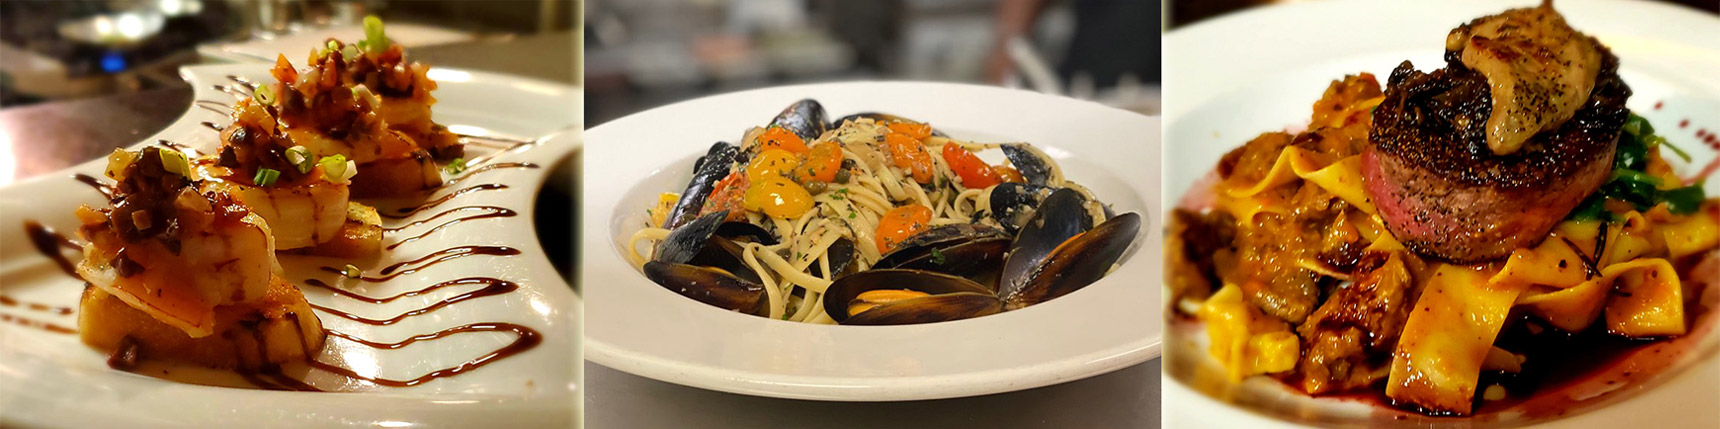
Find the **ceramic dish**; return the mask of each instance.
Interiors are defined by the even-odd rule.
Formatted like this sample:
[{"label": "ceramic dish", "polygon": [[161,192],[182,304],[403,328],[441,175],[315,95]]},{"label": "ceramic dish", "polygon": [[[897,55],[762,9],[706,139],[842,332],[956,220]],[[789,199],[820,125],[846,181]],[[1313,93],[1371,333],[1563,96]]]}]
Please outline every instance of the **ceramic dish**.
[{"label": "ceramic dish", "polygon": [[[4,250],[0,250],[1,293],[8,299],[0,329],[0,408],[6,411],[0,425],[90,427],[119,425],[166,426],[306,425],[467,426],[484,424],[567,425],[573,421],[575,348],[579,333],[578,299],[542,253],[531,227],[533,198],[554,166],[578,148],[579,91],[568,86],[479,72],[435,68],[430,75],[439,82],[435,119],[460,133],[523,136],[537,141],[503,150],[499,144],[469,145],[472,167],[423,200],[378,203],[385,215],[422,203],[427,209],[383,223],[397,229],[385,235],[384,244],[404,243],[369,260],[353,261],[373,277],[398,275],[380,282],[343,281],[316,268],[333,262],[319,257],[280,256],[288,280],[300,285],[310,303],[349,313],[351,317],[319,310],[325,328],[376,342],[401,342],[413,336],[476,323],[510,323],[536,333],[539,344],[455,376],[435,378],[411,387],[385,387],[315,370],[298,376],[319,389],[346,393],[287,392],[211,386],[241,384],[233,374],[179,367],[145,367],[149,376],[109,369],[104,356],[63,331],[77,327],[76,309],[83,282],[64,273],[31,245],[22,224],[33,219],[60,231],[73,231],[78,221],[70,214],[80,204],[106,205],[100,193],[72,177],[75,172],[102,177],[103,159],[0,189]],[[367,347],[331,336],[318,360],[336,363],[365,376],[406,381],[479,359],[530,336],[501,331],[459,333],[391,349]],[[181,73],[195,90],[194,103],[176,122],[138,145],[168,141],[207,153],[217,145],[216,127],[228,124],[226,108],[243,87],[234,79],[267,82],[267,68],[256,65],[187,67]],[[387,297],[463,277],[494,277],[518,285],[518,290],[485,296],[461,285],[374,303],[303,285],[313,277],[366,297]],[[450,254],[441,250],[474,245],[507,247],[520,252],[515,258],[484,255],[448,258],[438,264],[417,258]],[[446,223],[472,209],[433,220],[439,212],[473,206],[502,206],[519,214]],[[398,318],[398,323],[379,325],[356,320]],[[383,267],[404,261],[408,263],[388,274]]]},{"label": "ceramic dish", "polygon": [[1158,205],[1157,120],[1087,102],[1021,91],[976,86],[923,83],[839,83],[754,90],[687,101],[628,116],[587,130],[587,160],[604,160],[585,165],[583,196],[582,281],[587,300],[596,303],[586,315],[586,351],[589,361],[646,377],[713,390],[786,398],[856,401],[911,400],[977,395],[1030,388],[1087,377],[1146,361],[1158,354],[1158,293],[1149,286],[1159,274],[1157,220],[1151,217],[1122,263],[1107,277],[1067,296],[1017,311],[954,322],[884,327],[811,325],[779,321],[724,311],[683,297],[651,282],[622,259],[622,242],[645,221],[644,209],[662,192],[679,192],[690,176],[692,163],[713,141],[736,141],[747,128],[765,123],[796,99],[815,98],[835,117],[865,111],[885,112],[925,121],[959,139],[990,142],[1030,142],[1055,158],[1069,179],[1085,185],[1120,212],[1152,213]]},{"label": "ceramic dish", "polygon": [[[1387,2],[1369,1],[1332,1],[1259,9],[1219,18],[1166,34],[1167,64],[1166,77],[1177,85],[1167,87],[1166,142],[1165,195],[1175,202],[1226,153],[1259,133],[1305,126],[1308,109],[1332,80],[1367,70],[1383,80],[1398,63],[1409,58],[1422,70],[1438,67],[1444,36],[1453,26],[1509,8],[1534,5],[1534,1]],[[1205,352],[1205,335],[1198,325],[1168,327],[1165,370],[1174,381],[1164,383],[1164,406],[1170,426],[1288,426],[1273,419],[1325,425],[1375,425],[1406,421],[1422,425],[1482,425],[1542,422],[1585,427],[1653,426],[1712,427],[1720,423],[1712,402],[1719,394],[1720,356],[1711,312],[1678,344],[1690,348],[1652,378],[1629,375],[1657,365],[1643,361],[1614,368],[1580,388],[1542,393],[1574,402],[1551,415],[1530,416],[1511,412],[1474,419],[1437,419],[1378,406],[1367,400],[1310,398],[1262,376],[1236,386],[1196,375],[1217,365]],[[1667,139],[1692,152],[1694,163],[1674,162],[1681,172],[1691,174],[1716,159],[1716,147],[1706,147],[1697,136],[1699,130],[1720,130],[1720,82],[1712,76],[1720,67],[1720,17],[1681,7],[1655,3],[1560,0],[1556,5],[1573,26],[1598,38],[1621,58],[1620,76],[1635,90],[1628,107],[1650,120]],[[1608,378],[1621,375],[1632,382],[1604,385]],[[1711,286],[1703,302],[1712,307],[1716,297]]]}]

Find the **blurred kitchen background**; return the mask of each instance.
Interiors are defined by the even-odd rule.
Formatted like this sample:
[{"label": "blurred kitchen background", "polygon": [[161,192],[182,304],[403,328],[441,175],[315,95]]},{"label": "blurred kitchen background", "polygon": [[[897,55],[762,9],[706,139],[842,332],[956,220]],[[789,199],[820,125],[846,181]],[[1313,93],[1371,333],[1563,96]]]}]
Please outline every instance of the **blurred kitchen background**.
[{"label": "blurred kitchen background", "polygon": [[[1216,16],[1253,7],[1302,1],[1319,1],[1317,0],[1167,0],[1169,11],[1168,25],[1171,30]],[[1720,13],[1720,0],[1653,0],[1662,2],[1680,4],[1700,10],[1716,13]]]},{"label": "blurred kitchen background", "polygon": [[190,106],[193,90],[177,75],[180,66],[233,63],[272,63],[278,53],[302,68],[311,49],[331,37],[349,41],[362,39],[362,18],[373,13],[384,20],[388,38],[407,47],[409,58],[438,67],[488,71],[579,85],[580,3],[574,0],[73,0],[46,1],[0,0],[0,185],[59,170],[106,154],[116,147],[130,145],[162,129]]},{"label": "blurred kitchen background", "polygon": [[[480,65],[499,62],[487,68],[531,70],[536,77],[565,81],[577,79],[575,23],[580,4],[566,0],[501,1],[265,0],[80,0],[42,1],[0,0],[0,108],[52,101],[183,87],[176,68],[190,64],[273,60],[275,52],[285,52],[291,61],[302,62],[310,47],[333,34],[346,39],[363,34],[358,24],[366,14],[377,14],[386,20],[389,36],[411,48],[442,45],[478,45],[449,52],[410,50],[410,54],[435,65],[436,56],[454,55]],[[539,47],[534,56],[477,58],[486,45],[520,42]]]},{"label": "blurred kitchen background", "polygon": [[911,80],[964,82],[1018,87],[1094,100],[1151,115],[1159,111],[1161,3],[1147,0],[587,0],[585,19],[586,124],[595,125],[632,113],[690,98],[759,87],[843,80]]}]

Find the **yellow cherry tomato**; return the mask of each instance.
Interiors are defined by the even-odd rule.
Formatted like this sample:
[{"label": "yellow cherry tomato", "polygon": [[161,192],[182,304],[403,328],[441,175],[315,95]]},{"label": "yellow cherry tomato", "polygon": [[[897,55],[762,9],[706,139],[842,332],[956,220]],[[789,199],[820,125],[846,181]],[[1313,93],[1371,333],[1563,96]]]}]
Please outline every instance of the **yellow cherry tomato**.
[{"label": "yellow cherry tomato", "polygon": [[780,219],[796,219],[812,208],[813,199],[809,192],[789,179],[778,176],[769,176],[753,182],[747,189],[743,201],[744,207],[749,210],[761,212],[769,216]]},{"label": "yellow cherry tomato", "polygon": [[932,215],[932,210],[924,205],[912,204],[893,208],[884,214],[879,223],[877,234],[877,245],[880,253],[886,253],[892,249],[898,244],[917,233],[928,228]]},{"label": "yellow cherry tomato", "polygon": [[765,149],[753,158],[746,167],[747,177],[755,183],[765,177],[788,177],[793,170],[800,164],[800,158],[793,153],[783,149]]}]

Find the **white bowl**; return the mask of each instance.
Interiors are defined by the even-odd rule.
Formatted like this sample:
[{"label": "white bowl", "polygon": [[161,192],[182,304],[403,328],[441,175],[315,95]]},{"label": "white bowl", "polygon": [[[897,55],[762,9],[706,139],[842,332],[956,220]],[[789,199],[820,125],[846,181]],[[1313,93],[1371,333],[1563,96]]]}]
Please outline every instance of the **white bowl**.
[{"label": "white bowl", "polygon": [[[1015,90],[955,84],[858,82],[781,87],[707,97],[646,111],[588,129],[583,192],[582,283],[590,306],[586,321],[586,357],[593,362],[657,380],[721,391],[786,398],[857,401],[928,399],[986,394],[1030,388],[1087,377],[1138,363],[1157,356],[1160,319],[1157,285],[1159,270],[1157,209],[1157,120],[1087,102]],[[1111,275],[1073,294],[1017,311],[960,321],[906,326],[869,327],[798,324],[729,312],[679,296],[649,281],[621,257],[622,242],[644,223],[644,211],[659,192],[681,192],[689,178],[691,162],[717,140],[737,141],[747,128],[766,124],[781,110],[802,97],[817,99],[835,117],[866,111],[885,112],[926,121],[955,137],[980,141],[1022,141],[1032,143],[1058,159],[1070,179],[1088,186],[1120,212],[1135,211],[1148,219],[1130,254]]]},{"label": "white bowl", "polygon": [[[1393,68],[1407,58],[1423,71],[1440,67],[1444,36],[1451,28],[1480,16],[1539,3],[1534,1],[1475,1],[1409,2],[1337,0],[1257,9],[1215,19],[1169,33],[1166,38],[1166,97],[1165,194],[1172,205],[1228,151],[1265,132],[1305,126],[1313,104],[1331,81],[1362,71],[1373,73],[1383,84]],[[1720,130],[1720,35],[1720,18],[1677,6],[1646,2],[1560,0],[1555,5],[1575,28],[1597,37],[1621,58],[1620,74],[1635,91],[1628,105],[1655,124],[1658,132],[1694,155],[1694,164],[1673,163],[1689,174],[1716,158],[1715,149],[1702,146],[1694,136],[1698,129]],[[1286,422],[1343,426],[1406,424],[1421,425],[1482,425],[1545,422],[1558,416],[1521,415],[1513,411],[1471,419],[1430,418],[1351,399],[1311,398],[1261,376],[1234,385],[1206,378],[1218,365],[1206,353],[1204,332],[1187,322],[1175,322],[1167,328],[1164,368],[1171,381],[1163,383],[1164,418],[1170,427],[1228,426],[1277,427]],[[1614,427],[1662,424],[1671,427],[1715,427],[1720,418],[1712,409],[1720,388],[1714,381],[1720,370],[1720,336],[1711,330],[1716,318],[1710,313],[1686,341],[1693,349],[1656,376],[1613,387],[1600,386],[1557,393],[1578,396],[1553,424],[1583,427]],[[1596,390],[1615,390],[1595,397]],[[1717,194],[1711,181],[1708,193]]]}]

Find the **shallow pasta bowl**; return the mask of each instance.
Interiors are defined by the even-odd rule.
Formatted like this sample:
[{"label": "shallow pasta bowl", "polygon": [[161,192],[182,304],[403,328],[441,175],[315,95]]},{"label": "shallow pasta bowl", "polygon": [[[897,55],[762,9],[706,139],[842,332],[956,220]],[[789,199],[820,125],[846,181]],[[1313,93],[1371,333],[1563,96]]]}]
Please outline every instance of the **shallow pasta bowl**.
[{"label": "shallow pasta bowl", "polygon": [[[1079,379],[1142,362],[1158,355],[1158,293],[1152,286],[1159,272],[1156,218],[1148,208],[1158,207],[1157,160],[1158,120],[1086,102],[1015,90],[954,84],[858,82],[781,87],[701,98],[643,112],[588,129],[583,195],[582,282],[589,307],[586,322],[586,357],[593,362],[653,379],[714,390],[786,398],[855,401],[931,399],[1012,391]],[[1029,142],[1058,160],[1069,179],[1085,185],[1119,212],[1136,212],[1148,218],[1130,252],[1108,277],[1066,296],[1016,311],[959,321],[907,326],[839,326],[800,324],[730,312],[685,298],[652,282],[625,261],[622,245],[646,220],[645,210],[661,192],[681,192],[691,174],[692,162],[717,140],[736,142],[747,128],[764,124],[785,107],[799,99],[815,98],[835,117],[872,110],[924,121],[956,138],[981,142]]]},{"label": "shallow pasta bowl", "polygon": [[[1264,132],[1305,127],[1313,104],[1331,81],[1360,72],[1372,72],[1383,84],[1393,68],[1408,58],[1422,71],[1442,66],[1441,49],[1446,32],[1461,23],[1510,8],[1535,5],[1534,1],[1383,2],[1377,1],[1332,1],[1253,10],[1200,23],[1166,35],[1167,79],[1178,84],[1167,87],[1165,195],[1173,202],[1185,197],[1228,151]],[[1401,424],[1420,426],[1505,426],[1538,423],[1584,427],[1652,426],[1711,427],[1720,422],[1713,410],[1713,398],[1720,397],[1720,334],[1714,330],[1716,315],[1709,309],[1691,328],[1691,335],[1644,350],[1642,357],[1613,362],[1578,383],[1544,389],[1521,406],[1473,418],[1431,418],[1382,405],[1376,397],[1361,395],[1312,398],[1264,376],[1230,384],[1207,352],[1206,334],[1198,323],[1174,320],[1166,328],[1164,403],[1169,427],[1206,426],[1289,427],[1287,423],[1335,426],[1375,426]],[[1711,77],[1720,67],[1720,17],[1681,7],[1647,2],[1559,0],[1555,5],[1574,27],[1598,38],[1621,58],[1620,75],[1634,90],[1628,106],[1654,124],[1658,133],[1692,154],[1692,161],[1671,160],[1682,174],[1692,174],[1714,164],[1719,148],[1701,138],[1720,128],[1720,84]],[[1684,280],[1710,282],[1693,308],[1716,308],[1718,275],[1710,272]],[[1714,181],[1709,181],[1708,196],[1716,195]]]},{"label": "shallow pasta bowl", "polygon": [[[30,219],[69,235],[78,226],[73,211],[81,204],[107,206],[101,193],[72,176],[83,173],[103,183],[104,158],[0,189],[0,297],[0,423],[6,426],[55,427],[284,425],[289,426],[393,425],[404,426],[468,426],[504,422],[523,425],[571,424],[578,311],[577,298],[543,253],[532,230],[533,198],[552,170],[578,148],[579,91],[564,85],[473,71],[433,69],[431,76],[439,81],[435,119],[458,132],[493,137],[469,147],[470,169],[447,177],[450,183],[422,198],[375,202],[386,218],[382,255],[358,260],[279,255],[287,280],[302,289],[327,329],[384,346],[374,347],[331,334],[318,360],[359,375],[355,379],[320,370],[289,374],[326,393],[222,387],[249,384],[232,373],[168,365],[139,367],[135,373],[109,369],[107,356],[82,344],[76,335],[78,297],[85,284],[56,267],[51,240],[45,253],[34,248],[23,224]],[[248,91],[245,82],[268,82],[267,65],[232,65],[185,68],[181,73],[194,89],[194,102],[174,124],[134,146],[163,145],[209,153],[217,146],[217,128],[228,124],[228,105]],[[456,367],[505,348],[504,356],[449,376],[423,378],[439,370]],[[512,249],[513,256],[476,254],[434,261],[466,246]],[[353,264],[377,281],[345,279],[319,269]],[[424,287],[462,278],[488,278],[502,281],[473,281],[413,294]],[[365,377],[399,381],[424,380],[411,386],[366,382]],[[485,323],[519,329],[460,329]],[[501,143],[503,136],[515,136],[524,143]],[[310,287],[313,279],[339,289]],[[492,216],[448,222],[480,213]]]}]

